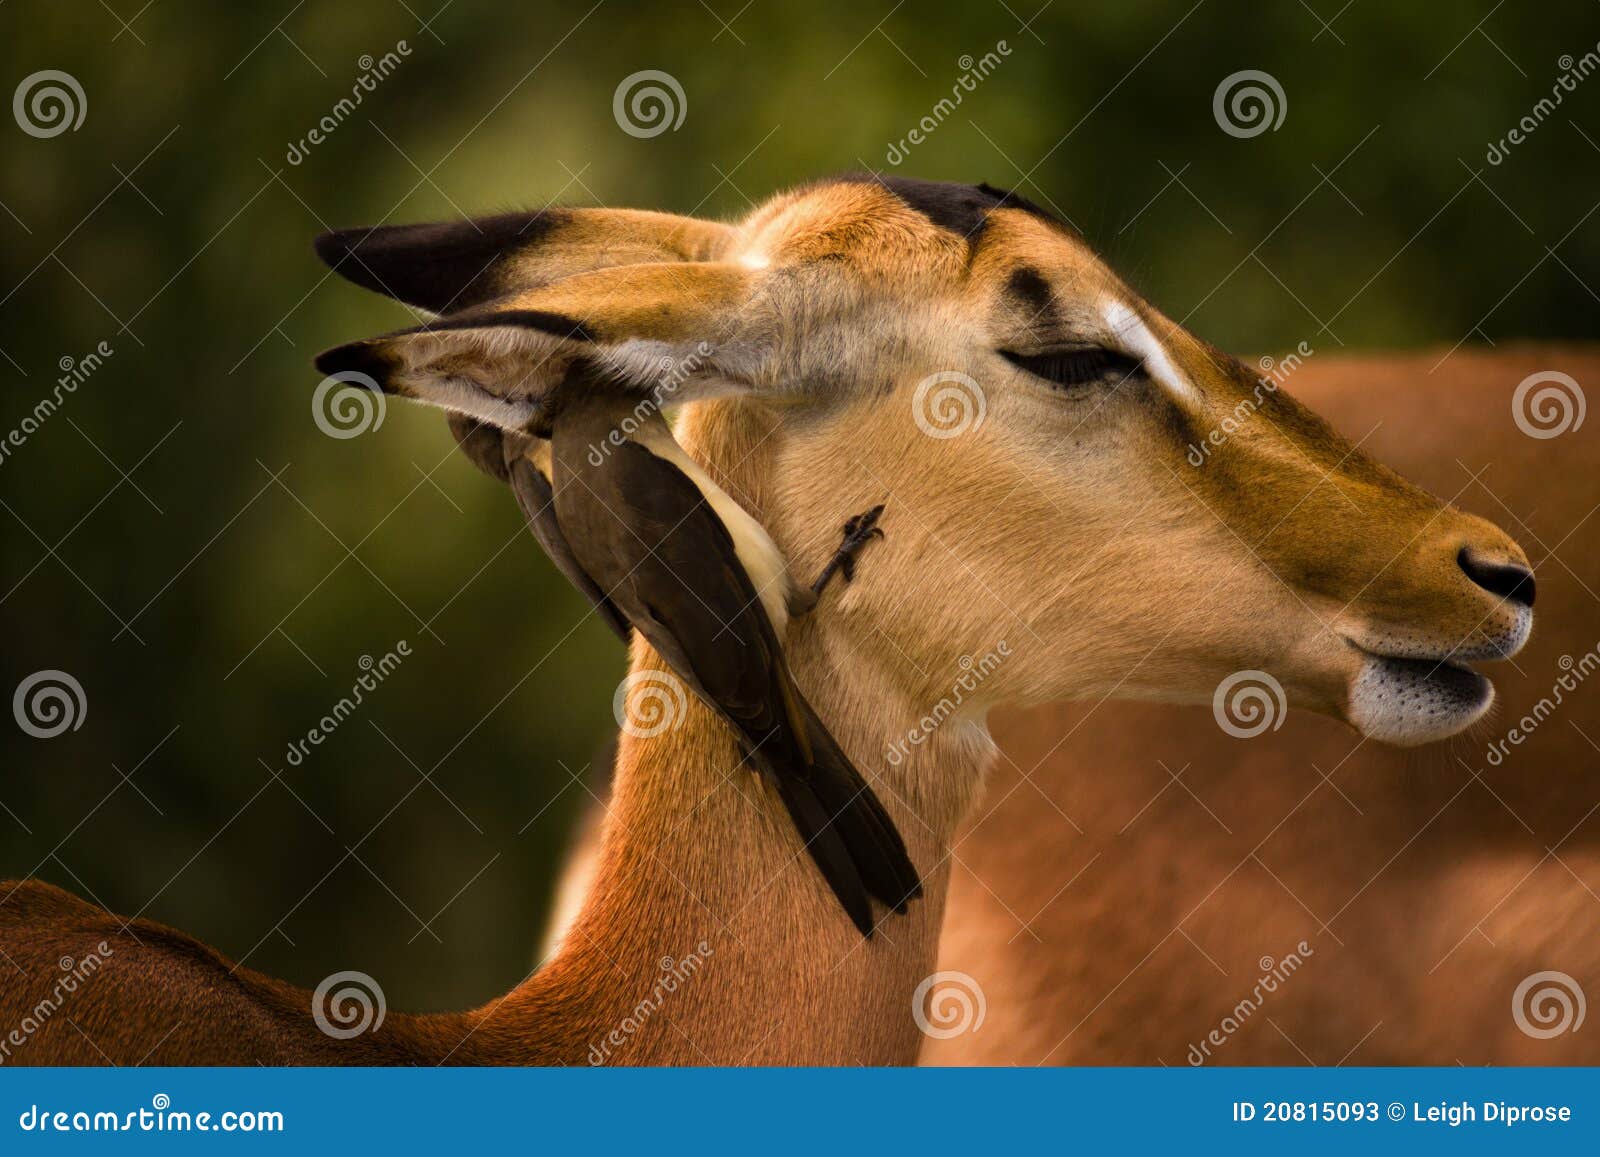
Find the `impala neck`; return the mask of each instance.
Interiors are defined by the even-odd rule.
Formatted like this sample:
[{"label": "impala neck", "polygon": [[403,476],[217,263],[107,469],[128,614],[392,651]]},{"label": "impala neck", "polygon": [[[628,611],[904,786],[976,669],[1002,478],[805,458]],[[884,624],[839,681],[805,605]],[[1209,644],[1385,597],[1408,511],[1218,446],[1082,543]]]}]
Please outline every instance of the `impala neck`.
[{"label": "impala neck", "polygon": [[[872,939],[862,939],[821,877],[772,788],[741,763],[731,731],[689,692],[674,723],[649,737],[623,734],[594,883],[556,958],[496,1006],[480,1011],[475,1036],[503,1055],[576,1064],[912,1064],[924,1039],[912,1014],[916,986],[933,972],[948,883],[950,840],[974,798],[992,747],[980,721],[953,718],[930,730],[921,726],[934,701],[903,683],[904,662],[883,654],[872,617],[833,589],[811,614],[789,625],[784,646],[797,683],[895,820],[923,880],[924,894],[903,916],[885,912]],[[834,512],[787,510],[763,491],[785,438],[772,413],[728,401],[695,406],[677,426],[679,440],[775,537],[797,576],[815,573],[835,544]],[[668,666],[636,637],[630,674],[640,680]]]},{"label": "impala neck", "polygon": [[[887,913],[870,941],[859,936],[816,870],[774,792],[740,761],[730,731],[690,693],[676,723],[652,737],[623,735],[595,883],[557,958],[510,995],[501,1007],[484,1010],[483,1039],[575,1064],[912,1064],[923,1038],[912,1015],[913,991],[932,972],[948,880],[947,849],[966,800],[947,785],[977,783],[984,744],[975,726],[950,723],[891,763],[884,754],[925,712],[926,704],[898,703],[859,671],[840,671],[834,660],[827,680],[808,677],[828,650],[825,624],[806,620],[791,633],[790,656],[800,684],[895,818],[924,881],[925,895],[903,916]],[[649,647],[636,640],[631,672],[641,680],[666,667]]]}]

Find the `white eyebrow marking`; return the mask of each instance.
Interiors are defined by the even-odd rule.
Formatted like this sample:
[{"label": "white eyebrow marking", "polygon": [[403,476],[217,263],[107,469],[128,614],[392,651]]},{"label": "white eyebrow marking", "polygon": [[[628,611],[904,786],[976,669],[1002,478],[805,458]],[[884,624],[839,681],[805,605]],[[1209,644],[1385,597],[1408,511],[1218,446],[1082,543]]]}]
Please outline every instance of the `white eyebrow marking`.
[{"label": "white eyebrow marking", "polygon": [[1174,364],[1165,347],[1149,329],[1137,312],[1122,302],[1110,298],[1102,306],[1102,315],[1113,336],[1121,343],[1123,352],[1141,359],[1149,373],[1181,401],[1196,406],[1200,404],[1199,396],[1191,382]]}]

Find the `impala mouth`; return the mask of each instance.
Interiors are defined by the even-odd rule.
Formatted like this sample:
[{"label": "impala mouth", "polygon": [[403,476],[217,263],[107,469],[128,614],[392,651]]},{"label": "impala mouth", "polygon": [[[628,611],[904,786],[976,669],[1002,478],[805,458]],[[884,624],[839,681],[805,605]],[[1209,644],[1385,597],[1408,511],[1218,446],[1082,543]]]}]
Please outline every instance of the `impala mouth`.
[{"label": "impala mouth", "polygon": [[1412,746],[1456,735],[1483,717],[1494,701],[1494,686],[1488,678],[1453,657],[1422,658],[1378,653],[1351,642],[1364,658],[1360,669],[1350,687],[1348,706],[1349,721],[1368,737],[1399,746]]}]

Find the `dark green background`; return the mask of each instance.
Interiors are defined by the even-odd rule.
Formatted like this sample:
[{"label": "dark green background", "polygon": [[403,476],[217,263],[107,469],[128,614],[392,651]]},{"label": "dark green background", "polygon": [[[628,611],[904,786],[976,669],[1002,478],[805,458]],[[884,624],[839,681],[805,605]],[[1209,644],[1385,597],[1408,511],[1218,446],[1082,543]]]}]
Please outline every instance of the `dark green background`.
[{"label": "dark green background", "polygon": [[[42,68],[70,71],[88,96],[82,129],[39,141],[0,117],[2,433],[52,390],[57,363],[109,341],[115,354],[0,470],[4,694],[42,667],[71,671],[88,695],[83,727],[53,740],[29,739],[4,716],[0,874],[39,873],[124,913],[143,912],[306,986],[343,967],[373,973],[396,1008],[454,1007],[491,997],[528,967],[567,827],[586,794],[572,781],[607,735],[622,653],[540,558],[509,497],[457,456],[438,416],[393,404],[382,428],[346,442],[319,434],[309,408],[318,348],[409,322],[406,312],[325,274],[308,243],[325,226],[443,218],[561,200],[737,215],[778,187],[842,169],[873,166],[1000,39],[1012,54],[898,171],[1013,186],[1066,214],[1157,304],[1215,342],[1243,352],[1388,348],[1595,334],[1600,241],[1600,78],[1591,78],[1497,168],[1483,155],[1600,36],[1600,5],[1584,0],[1535,5],[1337,3],[1083,3],[1023,1],[877,2],[544,5],[427,0],[206,5],[168,0],[98,2],[11,1],[0,8],[3,93]],[[1213,90],[1241,68],[1270,71],[1288,97],[1282,128],[1249,140],[1225,136],[1212,116]],[[613,90],[642,68],[671,72],[688,98],[683,127],[651,140],[626,136],[612,119]],[[405,637],[415,653],[309,761],[288,767],[284,748],[347,692],[362,655],[380,656]],[[404,38],[412,55],[300,166],[284,154],[356,82],[363,53],[379,57]]]}]

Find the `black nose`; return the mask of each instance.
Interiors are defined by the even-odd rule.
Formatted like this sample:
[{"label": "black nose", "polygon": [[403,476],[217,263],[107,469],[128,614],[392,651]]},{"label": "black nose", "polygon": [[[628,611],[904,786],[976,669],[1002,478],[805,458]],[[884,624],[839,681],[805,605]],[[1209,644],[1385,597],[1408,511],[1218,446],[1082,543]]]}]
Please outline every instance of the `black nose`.
[{"label": "black nose", "polygon": [[1461,569],[1476,585],[1508,601],[1530,608],[1534,605],[1536,591],[1534,574],[1527,567],[1517,564],[1484,562],[1475,558],[1469,548],[1463,547],[1458,554],[1458,563]]}]

